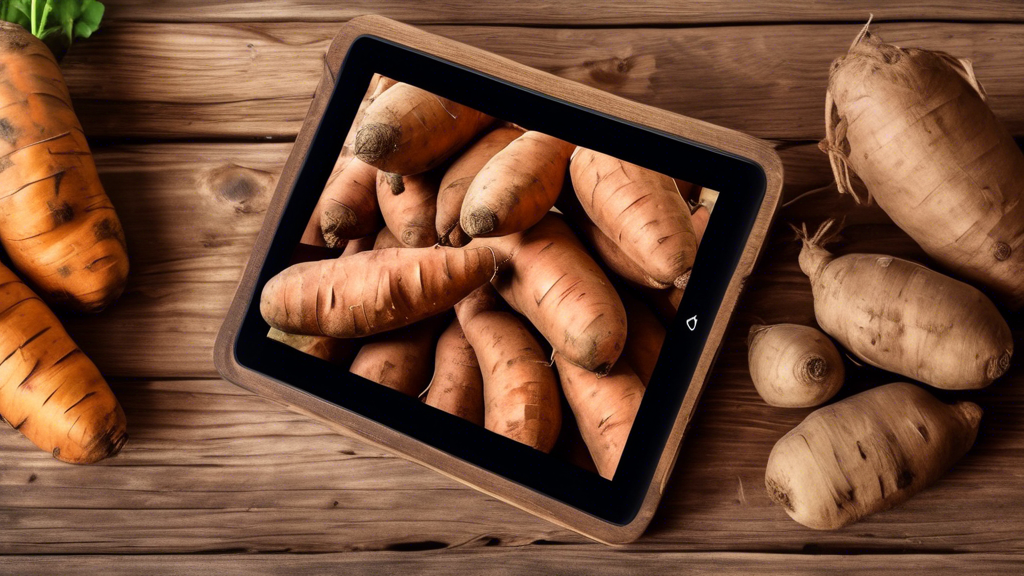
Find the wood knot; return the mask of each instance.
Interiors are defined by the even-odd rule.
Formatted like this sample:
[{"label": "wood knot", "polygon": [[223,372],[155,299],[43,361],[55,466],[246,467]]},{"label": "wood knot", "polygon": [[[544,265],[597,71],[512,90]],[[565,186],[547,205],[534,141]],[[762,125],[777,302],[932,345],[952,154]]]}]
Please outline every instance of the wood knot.
[{"label": "wood knot", "polygon": [[264,171],[244,167],[234,164],[229,164],[207,171],[200,179],[200,189],[206,190],[210,196],[233,204],[237,212],[247,213],[260,211],[255,205],[257,200],[266,197],[267,193],[273,185],[275,178],[272,174]]},{"label": "wood knot", "polygon": [[998,261],[1003,261],[1007,260],[1010,256],[1012,252],[1011,247],[1007,243],[1003,242],[997,242],[994,247],[993,252],[994,258]]}]

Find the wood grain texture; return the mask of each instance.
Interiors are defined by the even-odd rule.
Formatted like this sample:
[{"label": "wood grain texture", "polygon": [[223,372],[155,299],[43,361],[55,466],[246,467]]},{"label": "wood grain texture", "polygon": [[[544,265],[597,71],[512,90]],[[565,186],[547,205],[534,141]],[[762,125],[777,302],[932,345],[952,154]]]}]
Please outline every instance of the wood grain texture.
[{"label": "wood grain texture", "polygon": [[425,575],[474,576],[551,573],[570,575],[604,574],[610,576],[694,574],[721,576],[745,576],[756,572],[800,576],[821,574],[824,566],[833,575],[874,575],[894,570],[905,576],[927,576],[957,572],[979,576],[1010,574],[1021,565],[1022,557],[1009,554],[948,555],[922,554],[900,556],[886,555],[827,555],[801,556],[754,553],[699,553],[651,552],[638,557],[614,551],[580,546],[558,546],[540,553],[534,548],[503,550],[481,548],[416,553],[404,552],[372,552],[314,555],[279,554],[253,555],[222,554],[184,557],[171,555],[121,556],[9,557],[4,560],[6,566],[25,576],[46,576],[84,571],[116,576],[144,573],[150,576],[189,576],[215,573],[221,576],[274,576],[285,573],[318,574],[384,574],[408,572]]},{"label": "wood grain texture", "polygon": [[[693,28],[566,29],[493,26],[428,26],[426,30],[505,56],[518,62],[640,102],[766,138],[819,139],[824,136],[824,95],[829,63],[845,53],[860,24],[815,24]],[[295,138],[323,70],[323,53],[342,23],[164,24],[111,22],[86,43],[77,44],[64,61],[63,68],[83,126],[90,137],[189,138]],[[1015,135],[1024,132],[1024,27],[1010,24],[898,23],[873,25],[872,31],[890,43],[944,50],[974,60],[977,76],[985,85],[993,109]]]},{"label": "wood grain texture", "polygon": [[489,4],[465,0],[437,2],[355,0],[344,2],[328,0],[263,0],[258,5],[244,0],[153,2],[146,0],[109,0],[106,4],[110,18],[160,22],[233,21],[340,21],[367,14],[376,14],[413,24],[450,23],[512,24],[540,24],[548,26],[575,27],[602,25],[655,25],[712,24],[725,22],[858,21],[866,19],[868,13],[873,12],[877,20],[948,20],[1021,21],[1024,17],[1013,0],[981,0],[968,4],[955,0],[913,0],[887,4],[863,0],[790,1],[774,0],[752,3],[723,0],[650,0],[640,3],[623,0],[603,1],[599,3],[563,2],[553,3],[536,0]]}]

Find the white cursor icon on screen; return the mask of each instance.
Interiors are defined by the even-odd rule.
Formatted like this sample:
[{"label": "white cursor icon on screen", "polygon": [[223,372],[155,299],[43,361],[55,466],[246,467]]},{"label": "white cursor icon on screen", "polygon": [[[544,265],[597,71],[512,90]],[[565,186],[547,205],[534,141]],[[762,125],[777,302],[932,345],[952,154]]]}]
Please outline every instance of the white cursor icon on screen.
[{"label": "white cursor icon on screen", "polygon": [[691,331],[695,330],[695,329],[697,322],[697,316],[695,315],[690,318],[686,320],[686,324],[689,330]]}]

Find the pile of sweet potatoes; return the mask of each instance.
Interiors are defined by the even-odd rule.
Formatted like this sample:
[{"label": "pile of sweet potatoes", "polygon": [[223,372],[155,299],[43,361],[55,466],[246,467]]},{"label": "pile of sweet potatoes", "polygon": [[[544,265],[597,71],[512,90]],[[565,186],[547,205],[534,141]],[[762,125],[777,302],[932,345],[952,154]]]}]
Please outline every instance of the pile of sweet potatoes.
[{"label": "pile of sweet potatoes", "polygon": [[[665,336],[664,326],[677,307],[713,204],[714,193],[537,131],[508,124],[415,87],[376,76],[370,86],[301,242],[321,247],[272,278],[262,291],[261,310],[275,340],[347,367],[350,371],[544,452],[555,451],[610,478],[614,473]],[[570,457],[572,437],[584,440],[592,462]],[[642,301],[656,305],[657,316]]]}]

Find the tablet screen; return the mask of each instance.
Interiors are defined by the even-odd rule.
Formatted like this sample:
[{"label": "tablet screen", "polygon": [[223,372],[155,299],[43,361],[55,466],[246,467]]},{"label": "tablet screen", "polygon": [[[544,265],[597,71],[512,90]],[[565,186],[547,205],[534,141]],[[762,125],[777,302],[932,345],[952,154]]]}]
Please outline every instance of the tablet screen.
[{"label": "tablet screen", "polygon": [[[519,125],[412,85],[375,74],[344,137],[344,144],[290,261],[342,259],[311,287],[308,273],[279,291],[306,291],[307,306],[302,311],[277,303],[264,317],[273,325],[269,337],[454,416],[608,479],[613,478],[671,323],[686,289],[705,229],[712,221],[718,192],[606,154],[548,134],[542,125]],[[482,250],[493,252],[494,275],[445,282],[446,266],[463,266],[462,253]],[[469,292],[456,309],[421,311],[414,302],[438,298],[434,290]],[[398,253],[374,259],[366,253],[400,249]],[[380,328],[396,314],[411,318]],[[413,265],[419,277],[402,276]],[[433,257],[447,251],[445,262]]]},{"label": "tablet screen", "polygon": [[[692,385],[700,363],[711,359],[704,350],[757,219],[766,190],[765,172],[752,160],[575,104],[370,35],[353,41],[326,104],[310,113],[318,128],[295,146],[301,155],[281,207],[265,224],[264,255],[232,347],[237,364],[489,473],[613,523],[626,524],[637,515],[678,420],[693,414],[702,384]],[[298,284],[276,280],[298,269],[308,272]],[[391,269],[376,260],[391,252]]]}]

